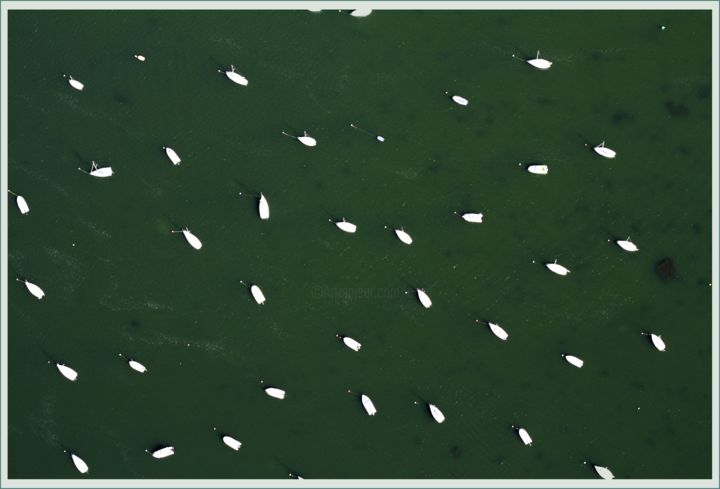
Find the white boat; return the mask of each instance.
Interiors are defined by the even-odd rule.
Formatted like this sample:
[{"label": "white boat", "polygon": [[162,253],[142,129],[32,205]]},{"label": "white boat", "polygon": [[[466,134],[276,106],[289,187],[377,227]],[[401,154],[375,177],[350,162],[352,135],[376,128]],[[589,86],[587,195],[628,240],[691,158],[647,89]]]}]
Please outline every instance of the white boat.
[{"label": "white boat", "polygon": [[134,370],[141,373],[146,373],[147,369],[144,365],[134,360],[130,359],[126,357],[121,353],[118,355],[123,358],[127,361],[129,366]]},{"label": "white boat", "polygon": [[509,336],[507,332],[500,326],[499,325],[494,323],[488,322],[488,326],[495,336],[504,341],[506,341],[507,340]]},{"label": "white boat", "polygon": [[57,363],[56,362],[56,366],[60,373],[66,378],[71,381],[76,381],[78,375],[76,371],[69,367],[63,364]]},{"label": "white boat", "polygon": [[257,304],[262,305],[266,300],[266,299],[262,291],[259,286],[258,286],[254,284],[250,286],[251,295],[252,294],[254,299],[256,300]]},{"label": "white boat", "polygon": [[[412,244],[413,240],[412,237],[402,228],[398,228],[400,229],[394,229],[394,231],[396,235],[400,241],[408,245]],[[387,225],[385,228],[388,229]]]},{"label": "white boat", "polygon": [[444,422],[445,418],[444,414],[434,405],[430,403],[428,403],[428,407],[432,416],[438,424]]},{"label": "white boat", "polygon": [[462,215],[455,212],[456,215],[458,215],[464,219],[465,221],[473,223],[482,223],[483,221],[483,214],[481,213],[463,213]]},{"label": "white boat", "polygon": [[593,148],[596,153],[606,158],[611,159],[616,157],[616,152],[613,150],[609,148],[605,147],[605,142],[603,141],[597,146]]},{"label": "white boat", "polygon": [[549,171],[549,169],[547,165],[538,164],[534,164],[527,167],[527,171],[534,174],[543,175],[547,175]]},{"label": "white boat", "polygon": [[520,438],[526,446],[531,446],[532,444],[532,439],[529,434],[524,428],[520,428],[513,426],[513,428],[517,430],[517,433]]},{"label": "white boat", "polygon": [[359,127],[352,123],[350,123],[350,126],[357,130],[358,130],[367,134],[375,137],[376,140],[380,142],[384,142],[385,138],[384,137],[380,135],[376,135],[364,129]]},{"label": "white boat", "polygon": [[344,336],[336,335],[341,338],[344,344],[349,348],[357,352],[361,349],[361,345],[359,342],[354,339],[347,336]]},{"label": "white boat", "polygon": [[539,57],[539,50],[538,50],[536,58],[527,60],[527,63],[534,67],[538,69],[545,70],[549,69],[553,63],[549,61]]},{"label": "white boat", "polygon": [[143,62],[147,59],[146,58],[144,55],[140,54],[136,54],[135,53],[134,58],[142,62]]},{"label": "white boat", "polygon": [[9,190],[7,191],[12,195],[16,197],[16,203],[19,210],[23,215],[28,214],[30,210],[28,205],[24,197],[13,192]]},{"label": "white boat", "polygon": [[240,441],[230,436],[226,435],[222,437],[222,440],[226,445],[234,450],[238,451],[240,448],[242,444]]},{"label": "white boat", "polygon": [[594,468],[598,475],[602,478],[607,480],[614,479],[614,475],[610,470],[609,468],[600,466],[594,465]]},{"label": "white boat", "polygon": [[336,221],[328,220],[333,223],[340,229],[348,233],[355,233],[357,228],[358,227],[354,224],[347,221],[346,221],[344,217],[341,221]]},{"label": "white boat", "polygon": [[365,17],[369,15],[372,11],[372,9],[364,8],[359,8],[361,9],[356,9],[351,12],[350,15],[354,17]]},{"label": "white boat", "polygon": [[159,459],[168,457],[174,454],[174,447],[170,446],[167,446],[156,450],[152,452],[152,456]]},{"label": "white boat", "polygon": [[628,236],[627,240],[616,240],[616,244],[624,250],[630,252],[635,252],[639,251],[639,248],[632,242],[631,242],[629,237]]},{"label": "white boat", "polygon": [[105,178],[109,177],[113,175],[113,171],[111,167],[101,167],[103,168],[98,167],[95,161],[91,161],[91,168],[90,172],[87,172],[78,167],[79,170],[89,174],[89,175],[100,178]]},{"label": "white boat", "polygon": [[73,463],[79,472],[84,474],[88,472],[89,468],[87,464],[78,456],[72,453],[70,453],[71,458]]},{"label": "white boat", "polygon": [[[246,78],[235,71],[235,67],[231,64],[231,69],[228,71],[224,71],[226,76],[235,83],[243,86],[247,86],[249,82]],[[218,70],[222,73],[224,72],[220,70]]]},{"label": "white boat", "polygon": [[656,349],[662,352],[666,351],[666,345],[664,341],[661,337],[662,336],[652,333],[641,333],[644,335],[649,335],[652,342]]},{"label": "white boat", "polygon": [[556,259],[554,263],[545,263],[545,266],[554,273],[555,273],[562,276],[566,275],[570,273],[570,270],[563,266],[558,264]]},{"label": "white boat", "polygon": [[202,244],[200,240],[186,228],[182,230],[172,230],[171,233],[182,233],[188,242],[194,249],[198,250],[202,248]]},{"label": "white boat", "polygon": [[292,138],[296,139],[304,145],[309,147],[313,147],[316,146],[317,142],[313,137],[309,136],[307,132],[305,131],[304,130],[303,136],[293,136],[287,133],[283,132],[282,133],[282,134]]},{"label": "white boat", "polygon": [[43,290],[38,286],[26,280],[22,280],[16,277],[16,280],[25,284],[27,289],[32,295],[38,299],[42,299],[45,294]]},{"label": "white boat", "polygon": [[421,303],[425,308],[429,308],[432,306],[432,302],[429,296],[423,289],[417,288],[416,290],[418,298]]},{"label": "white boat", "polygon": [[261,192],[259,201],[258,208],[259,215],[262,220],[265,220],[269,219],[270,215],[269,205],[267,200]]},{"label": "white boat", "polygon": [[575,356],[571,355],[562,354],[562,355],[566,360],[569,363],[574,366],[578,368],[580,368],[584,365],[584,361],[579,358]]},{"label": "white boat", "polygon": [[170,160],[174,166],[180,165],[181,159],[176,152],[172,148],[168,147],[162,147],[165,151],[167,156]]},{"label": "white boat", "polygon": [[366,411],[368,415],[373,416],[375,415],[377,411],[373,403],[367,395],[363,394],[361,396],[361,400],[362,404]]},{"label": "white boat", "polygon": [[279,399],[284,399],[285,397],[285,391],[281,389],[272,387],[267,387],[269,388],[264,389],[268,396]]},{"label": "white boat", "polygon": [[68,78],[68,82],[70,86],[80,91],[84,90],[84,84],[79,81],[75,79],[70,75],[63,75],[63,77],[67,77]]},{"label": "white boat", "polygon": [[[456,104],[463,106],[467,106],[470,102],[465,98],[461,96],[457,95],[452,95],[451,98]],[[448,95],[450,93],[446,92],[444,92]]]}]

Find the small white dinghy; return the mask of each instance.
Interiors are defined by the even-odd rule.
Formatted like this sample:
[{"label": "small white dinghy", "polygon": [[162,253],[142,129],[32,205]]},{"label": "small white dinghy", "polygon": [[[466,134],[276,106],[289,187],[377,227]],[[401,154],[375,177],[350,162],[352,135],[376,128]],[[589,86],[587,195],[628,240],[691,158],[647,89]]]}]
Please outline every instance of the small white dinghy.
[{"label": "small white dinghy", "polygon": [[373,403],[367,395],[363,394],[361,396],[361,400],[362,404],[366,411],[368,415],[373,416],[375,415],[377,411]]},{"label": "small white dinghy", "polygon": [[[399,240],[405,244],[409,245],[412,244],[413,240],[411,236],[402,228],[397,228],[399,229],[394,229],[394,231]],[[388,226],[385,226],[385,229],[388,229]]]},{"label": "small white dinghy", "polygon": [[72,87],[81,92],[84,88],[84,84],[79,81],[75,79],[70,75],[63,75],[63,77],[68,78],[68,82],[70,85]]},{"label": "small white dinghy", "polygon": [[152,456],[159,459],[168,457],[174,454],[174,447],[170,446],[167,446],[162,448],[154,450],[152,453]]},{"label": "small white dinghy", "polygon": [[536,68],[542,70],[546,70],[550,68],[552,64],[549,60],[543,59],[539,57],[539,51],[538,49],[536,58],[527,60],[526,59],[527,63]]},{"label": "small white dinghy", "polygon": [[432,306],[432,302],[429,296],[423,289],[417,288],[416,291],[418,298],[421,303],[425,308],[429,308]]},{"label": "small white dinghy", "polygon": [[605,147],[605,142],[603,141],[597,146],[593,148],[596,153],[606,158],[611,159],[616,157],[616,152],[613,150],[609,148]]},{"label": "small white dinghy", "polygon": [[562,354],[562,358],[563,356],[567,362],[574,366],[581,369],[584,364],[584,361],[577,357],[572,355]]},{"label": "small white dinghy", "polygon": [[[261,305],[265,303],[266,299],[260,287],[252,283],[249,287],[252,295],[255,300],[257,304]],[[241,281],[239,282],[245,286],[249,286],[245,282]]]},{"label": "small white dinghy", "polygon": [[466,213],[460,214],[456,212],[453,213],[463,218],[465,221],[473,223],[482,223],[483,221],[483,214],[481,213]]},{"label": "small white dinghy", "polygon": [[259,215],[262,220],[266,220],[269,219],[270,215],[269,205],[267,200],[261,192],[258,205],[258,209]]},{"label": "small white dinghy", "polygon": [[502,327],[497,324],[489,322],[487,322],[487,324],[493,334],[500,339],[504,341],[508,339],[509,335]]},{"label": "small white dinghy", "polygon": [[517,432],[518,435],[522,441],[526,446],[531,446],[532,444],[532,439],[529,434],[524,428],[521,428],[514,426],[513,427]]},{"label": "small white dinghy", "polygon": [[357,228],[357,226],[356,225],[345,220],[343,217],[341,221],[334,221],[331,219],[328,221],[334,223],[338,228],[345,232],[350,233],[355,233]]},{"label": "small white dinghy", "polygon": [[24,197],[13,192],[9,190],[7,191],[12,195],[16,197],[16,203],[19,210],[23,215],[28,214],[30,210],[28,205]]},{"label": "small white dinghy", "polygon": [[317,143],[316,139],[308,135],[307,131],[304,131],[303,136],[294,136],[284,132],[282,134],[292,138],[296,139],[304,145],[310,147],[314,147]]},{"label": "small white dinghy", "polygon": [[442,423],[446,420],[444,415],[439,408],[437,408],[434,404],[428,403],[428,407],[431,414],[437,423]]},{"label": "small white dinghy", "polygon": [[[222,438],[223,443],[225,444],[232,449],[236,451],[238,451],[242,445],[242,443],[238,440],[228,435],[223,435]],[[217,427],[213,427],[213,431],[217,431]]]},{"label": "small white dinghy", "polygon": [[38,299],[42,299],[45,294],[43,290],[38,286],[26,280],[22,280],[16,277],[16,280],[25,284],[27,289],[32,295]]},{"label": "small white dinghy", "polygon": [[598,475],[602,478],[608,480],[615,479],[614,475],[609,468],[600,466],[594,465],[594,468]]},{"label": "small white dinghy", "polygon": [[87,464],[78,456],[73,453],[70,453],[71,458],[73,463],[79,472],[83,474],[88,472],[89,468]]},{"label": "small white dinghy", "polygon": [[284,390],[277,388],[273,387],[269,387],[265,389],[266,394],[271,397],[278,399],[284,399],[286,394]]},{"label": "small white dinghy", "polygon": [[537,164],[532,164],[527,167],[527,171],[534,174],[541,175],[547,175],[549,171],[549,169],[547,165]]},{"label": "small white dinghy", "polygon": [[339,338],[340,338],[347,347],[357,352],[358,351],[360,350],[362,345],[359,342],[352,338],[347,336],[337,335],[335,335]]},{"label": "small white dinghy", "polygon": [[135,54],[134,57],[136,59],[139,61],[143,62],[147,59],[146,58],[144,55],[140,54]]},{"label": "small white dinghy", "polygon": [[570,273],[570,270],[563,266],[557,263],[557,259],[552,263],[545,263],[545,266],[551,271],[559,275],[564,276]]},{"label": "small white dinghy", "polygon": [[92,160],[91,164],[91,168],[90,173],[80,168],[78,170],[95,177],[102,178],[106,178],[112,176],[113,172],[112,167],[109,166],[105,167],[98,167],[96,162]]},{"label": "small white dinghy", "polygon": [[249,82],[245,77],[235,71],[235,67],[231,64],[231,69],[228,71],[217,70],[221,73],[224,73],[227,77],[229,79],[235,83],[242,86],[247,86]]},{"label": "small white dinghy", "polygon": [[635,252],[639,251],[639,248],[632,242],[631,242],[629,237],[625,240],[616,240],[616,244],[621,248],[626,251],[631,252]]},{"label": "small white dinghy", "polygon": [[73,369],[63,364],[55,363],[56,366],[60,373],[66,378],[71,381],[76,381],[78,376],[77,372]]},{"label": "small white dinghy", "polygon": [[459,95],[454,95],[450,96],[449,92],[446,91],[445,94],[451,97],[452,100],[457,104],[463,106],[467,106],[470,102],[465,98]]},{"label": "small white dinghy", "polygon": [[640,334],[642,334],[648,336],[650,336],[651,341],[658,351],[664,352],[666,349],[666,345],[664,341],[661,337],[662,336],[652,333],[648,333],[644,332]]},{"label": "small white dinghy", "polygon": [[351,16],[360,18],[361,17],[365,17],[369,15],[372,11],[372,9],[364,8],[359,8],[361,9],[356,9],[351,12],[350,14]]},{"label": "small white dinghy", "polygon": [[136,371],[140,373],[144,373],[148,370],[147,369],[144,365],[138,362],[127,357],[121,353],[119,353],[119,356],[126,360],[128,363],[129,367]]},{"label": "small white dinghy", "polygon": [[187,241],[194,249],[199,250],[202,248],[202,244],[200,240],[196,236],[190,232],[188,228],[180,230],[172,230],[171,233],[182,233]]},{"label": "small white dinghy", "polygon": [[169,147],[163,147],[163,149],[166,153],[167,157],[169,158],[172,163],[172,164],[176,166],[180,164],[181,160],[181,159],[176,152],[176,151]]}]

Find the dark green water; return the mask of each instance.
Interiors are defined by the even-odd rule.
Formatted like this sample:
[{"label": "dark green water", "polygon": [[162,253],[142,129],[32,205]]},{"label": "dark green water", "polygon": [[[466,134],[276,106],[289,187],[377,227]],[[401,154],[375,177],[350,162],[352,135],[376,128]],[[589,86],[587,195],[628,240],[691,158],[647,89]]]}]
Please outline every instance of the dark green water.
[{"label": "dark green water", "polygon": [[[334,11],[72,12],[9,12],[9,187],[27,198],[32,213],[23,217],[9,200],[9,478],[78,478],[62,447],[68,447],[90,464],[90,476],[100,478],[286,478],[290,470],[309,478],[596,478],[585,460],[610,467],[618,478],[707,478],[711,477],[711,19],[709,12],[659,11],[474,11],[376,12],[361,20]],[[238,191],[261,191],[270,199],[271,220],[258,220],[255,199],[237,197]],[[93,159],[113,166],[115,176],[100,181],[78,171]],[[555,64],[542,73],[511,57],[513,53],[532,56],[537,49]],[[673,258],[678,276],[665,284],[653,269],[664,256]],[[251,82],[246,88],[234,85],[216,70],[234,64]],[[170,230],[187,225],[205,244],[198,252]],[[257,306],[239,280],[259,283],[268,298],[265,306]],[[157,461],[143,451],[165,442],[176,447],[176,456]],[[605,161],[583,145],[605,140],[619,155]],[[319,144],[310,150],[280,133],[307,130]],[[78,382],[67,382],[46,360],[65,362],[79,372]],[[511,337],[502,343],[474,319],[497,321]],[[237,454],[220,443],[214,425],[244,442]],[[371,395],[379,414],[369,418],[350,389]],[[448,419],[438,426],[416,399],[437,403]],[[48,294],[38,302],[13,277],[25,276]],[[344,216],[359,226],[356,235],[344,234],[327,221]],[[383,225],[404,226],[416,242],[405,247]],[[461,221],[452,211],[483,211],[486,221],[479,225]],[[556,259],[573,271],[567,278],[551,274],[541,263]],[[288,391],[284,402],[265,396],[259,379]],[[627,254],[607,240],[629,236],[641,251]],[[426,311],[408,290],[424,286],[434,301]],[[517,163],[548,163],[550,175],[538,178]],[[640,332],[658,332],[669,346],[660,354]],[[348,350],[334,335],[348,334],[364,344],[359,354]],[[145,376],[129,370],[119,351],[146,364]],[[510,427],[524,425],[535,441],[526,448]],[[383,144],[348,126],[352,121],[387,138]],[[83,93],[71,89],[60,74],[69,73],[86,84]],[[172,145],[184,160],[173,167],[160,148]],[[586,360],[582,370],[566,364],[560,353],[572,353]],[[445,90],[470,99],[467,108],[451,103]],[[136,51],[148,56],[144,64],[132,58]]]}]

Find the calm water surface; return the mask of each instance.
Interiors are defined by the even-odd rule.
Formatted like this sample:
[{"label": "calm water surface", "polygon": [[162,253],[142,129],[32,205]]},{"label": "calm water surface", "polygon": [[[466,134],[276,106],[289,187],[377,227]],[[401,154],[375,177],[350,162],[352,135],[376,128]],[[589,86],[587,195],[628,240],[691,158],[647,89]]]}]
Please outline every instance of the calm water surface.
[{"label": "calm water surface", "polygon": [[[378,11],[360,20],[339,12],[273,11],[11,11],[9,18],[9,187],[27,198],[32,213],[23,217],[9,200],[9,477],[14,478],[78,478],[63,446],[85,458],[95,478],[287,478],[289,471],[311,478],[596,478],[585,460],[610,467],[618,478],[710,478],[711,472],[711,19],[708,11]],[[93,160],[113,166],[115,176],[103,181],[81,173]],[[237,195],[262,191],[271,204],[271,220],[258,220],[255,199]],[[511,55],[533,57],[537,49],[554,64],[549,71],[539,72]],[[205,244],[198,253],[170,230],[188,226]],[[251,81],[247,88],[234,85],[216,70],[233,65]],[[676,264],[676,278],[663,282],[654,265],[667,256]],[[319,141],[312,150],[280,134],[305,130]],[[78,382],[67,382],[47,360],[65,362],[79,372]],[[587,148],[604,140],[619,153],[615,160],[602,159]],[[257,306],[239,280],[260,284],[268,300]],[[38,283],[48,295],[41,302],[29,295],[16,276]],[[212,426],[243,441],[239,453],[224,447]],[[177,455],[157,461],[142,450],[173,444]],[[500,323],[511,336],[503,343],[475,319]],[[344,234],[327,221],[344,217],[359,225],[356,235]],[[573,271],[568,277],[554,276],[541,263],[556,259]],[[448,418],[439,426],[417,400],[435,403]],[[641,252],[626,254],[607,240],[630,237]],[[265,396],[260,380],[288,391],[284,402]],[[432,296],[433,308],[424,310],[410,291],[421,286]],[[662,333],[668,351],[658,353],[641,331]],[[117,355],[121,352],[146,364],[149,373],[138,375]],[[364,345],[358,354],[342,346],[335,334],[351,335]],[[548,163],[549,176],[530,175],[518,163]],[[358,398],[360,391],[372,397],[379,414],[367,417]],[[416,242],[405,247],[384,225],[406,229]],[[463,222],[453,211],[483,212],[480,226]],[[510,426],[525,426],[535,441],[525,448]],[[176,148],[183,164],[171,166],[161,147]],[[63,72],[85,82],[84,92],[70,89]],[[582,370],[566,364],[562,352],[584,358]],[[470,99],[467,108],[452,104],[445,91]],[[351,121],[372,134],[352,130]]]}]

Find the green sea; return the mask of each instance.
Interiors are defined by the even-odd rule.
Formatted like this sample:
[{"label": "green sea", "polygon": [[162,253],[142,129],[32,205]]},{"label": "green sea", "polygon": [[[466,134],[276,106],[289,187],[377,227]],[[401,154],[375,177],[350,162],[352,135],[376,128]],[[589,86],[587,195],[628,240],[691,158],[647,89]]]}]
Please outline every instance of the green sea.
[{"label": "green sea", "polygon": [[[288,479],[291,473],[310,479],[597,479],[591,464],[609,467],[618,479],[711,478],[711,12],[657,10],[499,10],[375,11],[363,19],[338,11],[230,11],[105,10],[10,11],[8,36],[9,188],[26,199],[32,211],[22,216],[8,195],[9,478]],[[93,160],[115,172],[108,180],[85,175]],[[161,445],[174,445],[176,455],[158,461],[145,452]],[[186,227],[202,240],[202,250],[194,251],[176,230]],[[49,361],[64,363],[79,372],[76,383],[64,379]],[[241,281],[260,285],[268,301],[258,306]],[[538,52],[554,64],[545,72],[524,63]],[[258,219],[257,196],[261,191],[270,203],[270,220]],[[40,285],[47,295],[38,302],[15,277]],[[250,83],[236,86],[222,72],[233,65]],[[557,260],[572,271],[567,277],[555,276],[543,264]],[[328,221],[345,218],[358,226],[356,234],[344,233]],[[618,154],[610,161],[591,151],[602,140]],[[63,449],[79,455],[91,470],[80,475]],[[491,333],[484,321],[499,323],[510,335],[504,343]],[[674,263],[674,276],[663,279],[656,265],[666,257]],[[661,334],[668,350],[659,353],[642,331]],[[453,212],[482,212],[482,224],[466,223]],[[612,242],[629,237],[641,250],[627,254]],[[348,335],[363,344],[359,353],[346,348],[336,335]],[[426,409],[428,401],[441,409],[447,420],[438,425]],[[420,305],[414,288],[424,288],[434,303],[428,310]],[[148,373],[133,372],[119,353],[145,364]],[[546,177],[524,171],[531,162],[550,166]],[[359,401],[364,392],[379,411],[368,417]],[[524,447],[512,425],[526,428],[534,443]],[[221,443],[225,433],[243,442],[237,453]],[[402,226],[415,241],[405,246],[391,230]],[[162,147],[174,147],[183,162],[173,167]],[[281,133],[316,137],[314,149]],[[286,390],[284,401],[266,396],[267,385]],[[586,363],[578,370],[560,355],[573,353]],[[84,91],[72,90],[64,73],[84,82]],[[454,93],[469,99],[467,107],[452,103]]]}]

